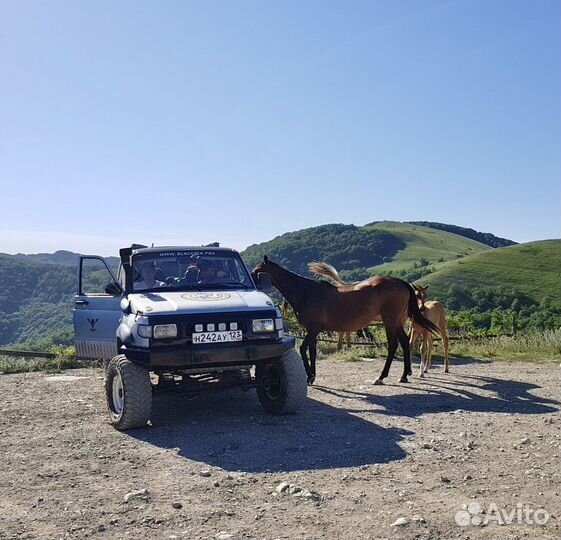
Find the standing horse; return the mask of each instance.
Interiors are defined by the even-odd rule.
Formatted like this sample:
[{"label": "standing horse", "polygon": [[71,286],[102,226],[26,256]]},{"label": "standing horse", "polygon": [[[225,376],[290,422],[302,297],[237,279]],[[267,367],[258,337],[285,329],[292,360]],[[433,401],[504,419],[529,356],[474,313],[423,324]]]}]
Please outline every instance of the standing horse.
[{"label": "standing horse", "polygon": [[[443,340],[444,356],[445,361],[444,372],[449,373],[448,337],[447,332],[446,311],[443,305],[437,301],[430,301],[426,302],[427,291],[430,286],[422,287],[413,284],[420,309],[424,316],[438,327]],[[432,333],[428,332],[422,327],[413,321],[410,336],[410,348],[412,349],[416,341],[421,337],[420,354],[420,368],[419,375],[422,379],[431,366],[432,356],[433,338]]]},{"label": "standing horse", "polygon": [[[331,278],[337,285],[347,285],[340,277],[336,269],[328,263],[322,262],[310,262],[308,265],[308,270],[315,275],[322,275]],[[338,332],[337,352],[341,350],[343,346],[343,340],[345,339],[347,344],[347,348],[351,348],[351,332]]]},{"label": "standing horse", "polygon": [[[339,351],[342,349],[343,339],[346,338],[347,348],[351,348],[351,332],[339,332],[338,334],[337,351]],[[284,299],[281,307],[282,309],[283,318],[287,319],[288,315],[289,303]],[[366,329],[362,329],[362,332],[365,334]]]},{"label": "standing horse", "polygon": [[383,322],[388,342],[388,355],[383,369],[375,384],[383,384],[383,380],[388,376],[391,363],[400,343],[404,354],[404,370],[399,382],[407,382],[407,376],[411,374],[409,339],[403,328],[406,319],[410,317],[429,331],[438,332],[438,328],[421,314],[413,288],[404,281],[394,278],[376,276],[354,284],[335,286],[324,281],[316,281],[291,272],[271,261],[265,256],[252,272],[254,279],[262,272],[270,273],[272,283],[284,297],[292,307],[299,322],[307,331],[300,349],[308,377],[308,384],[313,384],[316,375],[317,337],[321,331],[341,331],[346,332],[359,330],[375,320]]}]

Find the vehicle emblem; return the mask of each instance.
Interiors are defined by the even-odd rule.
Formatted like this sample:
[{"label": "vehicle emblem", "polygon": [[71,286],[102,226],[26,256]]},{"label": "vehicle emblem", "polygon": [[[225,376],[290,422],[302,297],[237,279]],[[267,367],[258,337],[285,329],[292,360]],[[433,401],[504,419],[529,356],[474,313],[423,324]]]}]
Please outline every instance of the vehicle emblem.
[{"label": "vehicle emblem", "polygon": [[88,323],[89,321],[90,326],[90,330],[91,332],[95,332],[96,330],[95,326],[99,319],[93,319],[87,318]]}]

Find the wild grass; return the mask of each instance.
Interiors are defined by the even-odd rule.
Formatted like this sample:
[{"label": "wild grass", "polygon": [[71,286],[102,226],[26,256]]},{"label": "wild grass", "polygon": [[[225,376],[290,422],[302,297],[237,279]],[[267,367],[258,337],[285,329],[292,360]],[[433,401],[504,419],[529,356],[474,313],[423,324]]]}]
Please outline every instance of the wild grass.
[{"label": "wild grass", "polygon": [[561,360],[561,329],[533,332],[517,336],[506,336],[451,342],[451,352],[452,356],[495,359],[500,360],[517,360],[535,362],[552,362]]},{"label": "wild grass", "polygon": [[[516,336],[487,337],[483,338],[478,337],[450,341],[449,353],[451,358],[477,358],[504,361],[555,362],[561,361],[561,329],[538,332],[534,332]],[[335,345],[318,343],[318,359],[326,359],[333,361],[353,362],[373,358],[385,358],[387,350],[384,344],[374,347],[355,346],[350,349],[345,348],[337,353]],[[434,341],[434,357],[442,357],[442,343],[439,339]],[[418,348],[411,353],[413,357],[418,359]],[[401,349],[398,349],[398,355],[401,355]]]},{"label": "wild grass", "polygon": [[57,373],[67,369],[72,369],[92,367],[98,367],[102,365],[101,361],[78,359],[74,356],[75,352],[73,347],[67,348],[59,348],[56,352],[57,356],[53,358],[45,358],[35,357],[27,358],[15,356],[0,356],[0,374],[9,374],[42,371],[50,373]]}]

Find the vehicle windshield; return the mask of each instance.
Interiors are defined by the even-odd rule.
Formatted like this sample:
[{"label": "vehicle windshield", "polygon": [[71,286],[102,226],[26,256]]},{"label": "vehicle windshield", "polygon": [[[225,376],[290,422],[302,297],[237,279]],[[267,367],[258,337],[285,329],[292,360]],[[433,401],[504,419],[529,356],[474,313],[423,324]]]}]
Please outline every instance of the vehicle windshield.
[{"label": "vehicle windshield", "polygon": [[203,249],[199,250],[167,251],[134,254],[132,259],[133,277],[133,291],[139,291],[233,289],[253,289],[254,285],[246,268],[238,254],[234,252],[220,251]]}]

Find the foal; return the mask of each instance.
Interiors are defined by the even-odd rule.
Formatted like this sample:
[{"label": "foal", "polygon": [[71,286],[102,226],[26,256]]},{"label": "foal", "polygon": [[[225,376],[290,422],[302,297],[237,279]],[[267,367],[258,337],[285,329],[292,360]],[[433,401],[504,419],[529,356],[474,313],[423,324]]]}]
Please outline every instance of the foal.
[{"label": "foal", "polygon": [[[420,309],[424,316],[438,327],[440,335],[442,336],[445,361],[444,372],[449,373],[448,337],[447,332],[446,311],[443,305],[437,301],[430,301],[426,302],[427,291],[430,286],[422,287],[413,284]],[[420,354],[420,366],[419,377],[423,378],[425,374],[431,366],[433,342],[433,335],[413,320],[410,335],[410,345],[411,351],[419,337],[421,337]]]}]

